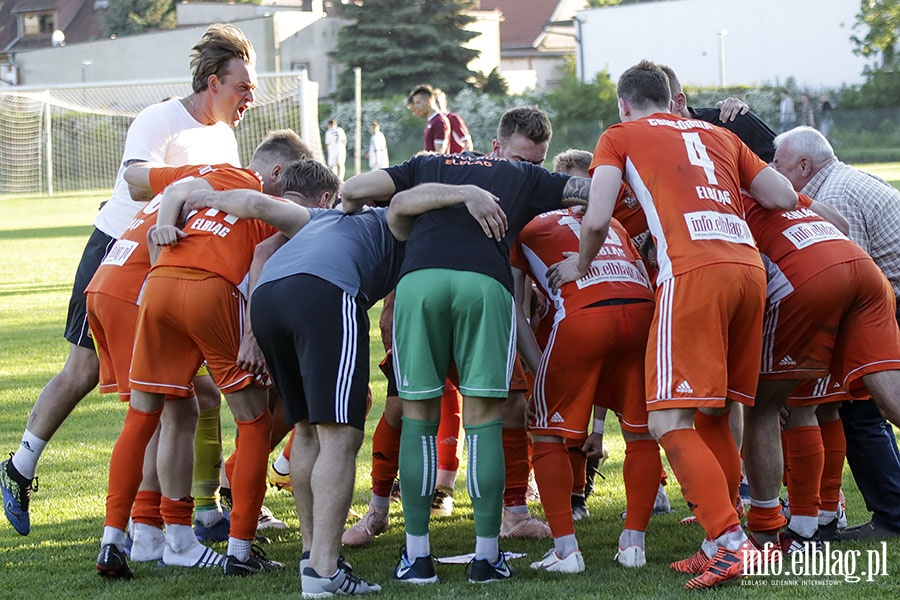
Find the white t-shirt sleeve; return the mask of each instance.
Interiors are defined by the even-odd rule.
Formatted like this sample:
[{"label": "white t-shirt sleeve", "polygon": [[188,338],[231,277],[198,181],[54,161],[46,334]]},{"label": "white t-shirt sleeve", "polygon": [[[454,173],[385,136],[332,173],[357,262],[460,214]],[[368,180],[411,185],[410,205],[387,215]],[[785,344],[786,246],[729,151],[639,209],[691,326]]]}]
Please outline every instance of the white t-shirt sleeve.
[{"label": "white t-shirt sleeve", "polygon": [[[149,106],[139,113],[129,128],[126,138],[122,161],[139,160],[175,166],[228,163],[239,168],[240,164],[237,143],[233,130],[229,125],[220,122],[210,126],[202,125],[191,116],[178,99],[174,99]],[[95,219],[94,227],[114,238],[120,237],[136,213],[145,205],[131,199],[127,184],[124,180],[124,168],[120,165],[112,196]]]}]

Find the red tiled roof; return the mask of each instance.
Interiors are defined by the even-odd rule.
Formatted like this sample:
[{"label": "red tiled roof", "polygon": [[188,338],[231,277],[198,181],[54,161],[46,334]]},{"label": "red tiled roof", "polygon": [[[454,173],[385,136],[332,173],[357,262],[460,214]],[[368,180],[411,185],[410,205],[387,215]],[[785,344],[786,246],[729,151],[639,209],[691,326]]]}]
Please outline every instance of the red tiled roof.
[{"label": "red tiled roof", "polygon": [[[104,36],[104,27],[100,18],[102,11],[94,9],[94,0],[0,0],[0,52],[15,41],[18,34],[18,26],[17,15],[23,12],[50,10],[56,9],[56,20],[55,27],[65,33],[67,43],[73,43],[94,40]],[[32,49],[51,46],[49,37],[40,37],[17,41],[7,50],[13,52],[19,50]]]},{"label": "red tiled roof", "polygon": [[503,15],[503,19],[500,24],[500,30],[501,48],[516,48],[531,47],[541,33],[545,25],[551,18],[560,0],[481,0],[480,5],[483,10],[499,9]]}]

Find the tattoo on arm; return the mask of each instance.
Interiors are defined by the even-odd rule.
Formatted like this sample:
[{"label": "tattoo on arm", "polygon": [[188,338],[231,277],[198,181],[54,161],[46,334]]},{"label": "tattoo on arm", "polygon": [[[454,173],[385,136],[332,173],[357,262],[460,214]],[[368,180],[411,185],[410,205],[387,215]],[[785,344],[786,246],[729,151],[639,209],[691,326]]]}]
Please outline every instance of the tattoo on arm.
[{"label": "tattoo on arm", "polygon": [[589,198],[591,183],[591,179],[583,177],[574,176],[569,178],[563,190],[563,200],[571,203],[575,200],[574,204],[586,204]]}]

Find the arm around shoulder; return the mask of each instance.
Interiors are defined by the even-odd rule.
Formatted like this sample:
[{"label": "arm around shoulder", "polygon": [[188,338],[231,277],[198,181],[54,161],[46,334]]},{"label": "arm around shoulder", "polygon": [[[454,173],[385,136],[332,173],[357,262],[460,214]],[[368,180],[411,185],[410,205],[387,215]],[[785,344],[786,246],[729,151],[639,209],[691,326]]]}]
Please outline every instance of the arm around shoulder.
[{"label": "arm around shoulder", "polygon": [[772,168],[767,166],[759,172],[751,183],[748,190],[753,197],[763,206],[770,209],[791,210],[797,208],[798,197],[789,180]]},{"label": "arm around shoulder", "polygon": [[240,218],[253,218],[261,220],[277,228],[289,238],[293,236],[309,222],[311,214],[306,208],[290,202],[277,199],[255,190],[242,189],[216,192],[210,191],[197,192],[191,195],[191,204],[194,208],[203,207],[214,208]]},{"label": "arm around shoulder", "polygon": [[390,200],[396,191],[396,187],[392,178],[386,171],[378,170],[354,176],[345,182],[341,187],[341,198],[342,204],[347,203],[349,208],[355,208],[355,210],[345,210],[345,212],[357,212],[366,203]]},{"label": "arm around shoulder", "polygon": [[809,208],[823,218],[831,223],[841,231],[845,236],[849,236],[850,228],[849,221],[836,209],[829,205],[813,200]]},{"label": "arm around shoulder", "polygon": [[391,202],[387,216],[388,225],[396,238],[402,241],[408,238],[416,217],[426,212],[464,204],[471,215],[480,225],[485,235],[499,241],[505,234],[507,226],[506,216],[498,204],[499,200],[492,193],[472,185],[451,185],[436,183],[425,183],[395,194]]},{"label": "arm around shoulder", "polygon": [[150,181],[150,172],[152,167],[151,163],[137,162],[127,166],[124,171],[123,176],[128,186],[130,195],[134,201],[145,201],[150,200],[154,196]]}]

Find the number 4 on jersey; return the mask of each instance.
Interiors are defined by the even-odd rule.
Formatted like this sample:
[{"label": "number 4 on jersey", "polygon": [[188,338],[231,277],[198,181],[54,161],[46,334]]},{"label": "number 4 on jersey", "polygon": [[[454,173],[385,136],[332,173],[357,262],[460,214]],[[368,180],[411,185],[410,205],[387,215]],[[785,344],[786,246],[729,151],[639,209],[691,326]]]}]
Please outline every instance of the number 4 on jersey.
[{"label": "number 4 on jersey", "polygon": [[718,183],[714,171],[715,165],[709,157],[707,150],[700,138],[699,133],[695,132],[683,132],[682,136],[684,140],[688,158],[691,164],[702,168],[710,185],[715,185]]}]

